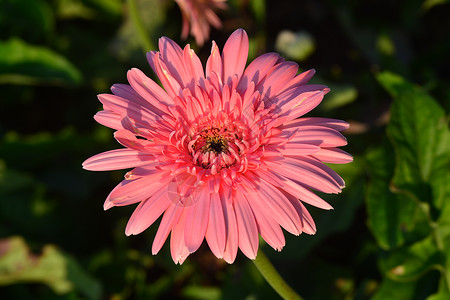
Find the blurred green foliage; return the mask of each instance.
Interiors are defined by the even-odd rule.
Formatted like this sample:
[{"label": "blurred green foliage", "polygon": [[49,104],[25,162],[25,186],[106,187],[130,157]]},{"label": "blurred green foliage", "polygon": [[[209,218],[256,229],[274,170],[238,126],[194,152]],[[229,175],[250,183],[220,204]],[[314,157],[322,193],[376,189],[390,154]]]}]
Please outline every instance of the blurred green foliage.
[{"label": "blurred green foliage", "polygon": [[[122,178],[124,172],[93,173],[81,170],[81,162],[93,154],[118,147],[111,130],[97,125],[91,116],[101,107],[94,95],[107,92],[113,83],[126,83],[126,70],[136,66],[155,79],[146,61],[145,52],[156,46],[160,36],[167,36],[182,44],[189,41],[204,63],[210,51],[208,46],[198,47],[191,36],[187,41],[180,41],[181,13],[172,0],[137,0],[135,9],[142,21],[140,25],[149,40],[145,47],[131,16],[127,0],[2,0],[0,4],[0,294],[2,299],[274,299],[278,297],[248,259],[239,254],[236,263],[229,265],[215,258],[205,244],[181,266],[173,265],[167,244],[156,257],[151,255],[150,248],[158,224],[138,236],[126,237],[123,230],[133,207],[102,211],[102,204],[108,193]],[[333,212],[310,208],[318,228],[317,235],[296,237],[286,234],[287,245],[280,254],[264,244],[260,244],[290,285],[307,299],[416,299],[439,300],[450,299],[450,139],[448,122],[450,105],[450,38],[450,2],[441,0],[409,1],[315,1],[229,0],[229,9],[221,13],[223,30],[212,30],[212,38],[221,46],[232,31],[239,27],[246,29],[250,38],[250,60],[265,52],[274,51],[277,37],[283,30],[308,33],[309,51],[298,58],[302,70],[314,68],[318,71],[313,83],[326,83],[333,89],[320,106],[308,115],[345,119],[352,124],[346,135],[350,144],[344,149],[356,157],[352,164],[331,166],[345,179],[347,187],[341,195],[321,195],[334,206]]]}]

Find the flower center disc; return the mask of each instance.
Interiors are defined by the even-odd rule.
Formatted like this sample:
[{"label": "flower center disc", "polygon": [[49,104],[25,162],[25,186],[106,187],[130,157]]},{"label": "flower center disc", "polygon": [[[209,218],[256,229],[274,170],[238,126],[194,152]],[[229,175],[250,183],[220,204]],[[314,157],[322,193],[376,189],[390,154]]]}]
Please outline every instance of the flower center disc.
[{"label": "flower center disc", "polygon": [[203,120],[205,121],[192,128],[192,137],[189,143],[189,150],[192,156],[194,164],[195,164],[205,169],[209,169],[213,175],[222,168],[227,168],[240,161],[240,157],[246,147],[244,145],[245,136],[239,122],[216,122],[209,120]]}]

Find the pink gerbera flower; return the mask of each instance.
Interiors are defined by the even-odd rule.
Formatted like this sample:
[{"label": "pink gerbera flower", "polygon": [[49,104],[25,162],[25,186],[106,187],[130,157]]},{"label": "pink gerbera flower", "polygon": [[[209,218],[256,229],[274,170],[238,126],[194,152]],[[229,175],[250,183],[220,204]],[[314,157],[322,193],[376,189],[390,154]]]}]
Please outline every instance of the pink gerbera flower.
[{"label": "pink gerbera flower", "polygon": [[104,109],[96,114],[95,119],[100,123],[116,130],[114,136],[125,148],[109,151],[93,156],[84,162],[84,169],[99,171],[133,168],[107,198],[103,208],[139,203],[128,223],[125,231],[127,235],[139,234],[163,215],[152,246],[153,255],[159,251],[170,233],[170,246],[174,263],[181,263],[206,240],[212,252],[229,263],[235,260],[238,248],[249,258],[254,259],[257,254],[259,235],[276,250],[281,250],[285,244],[282,228],[295,235],[302,233],[314,234],[316,230],[314,223],[303,202],[324,209],[333,208],[311,190],[338,194],[344,186],[342,178],[324,163],[346,163],[352,161],[352,156],[335,147],[346,145],[346,140],[339,132],[349,127],[347,123],[339,120],[308,117],[298,118],[317,106],[329,90],[326,86],[306,84],[316,71],[310,70],[297,75],[298,65],[293,62],[287,62],[275,53],[262,54],[245,68],[249,46],[246,31],[239,29],[233,33],[225,44],[222,55],[214,42],[205,72],[199,59],[188,45],[183,49],[171,40],[163,37],[159,42],[160,50],[147,53],[149,63],[161,81],[164,89],[137,69],[131,69],[127,75],[130,85],[118,84],[112,86],[112,94],[98,95]]},{"label": "pink gerbera flower", "polygon": [[198,45],[202,46],[209,37],[210,31],[210,25],[211,25],[218,29],[221,28],[222,24],[219,18],[214,11],[218,9],[224,9],[228,6],[225,5],[226,0],[175,0],[179,6],[182,14],[183,23],[182,30],[182,38],[186,39],[190,29],[190,32],[195,38]]}]

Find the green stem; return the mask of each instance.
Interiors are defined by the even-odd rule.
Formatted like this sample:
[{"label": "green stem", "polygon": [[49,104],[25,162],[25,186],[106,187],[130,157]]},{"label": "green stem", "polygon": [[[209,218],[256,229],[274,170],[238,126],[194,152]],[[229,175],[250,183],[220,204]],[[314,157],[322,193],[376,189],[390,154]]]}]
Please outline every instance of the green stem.
[{"label": "green stem", "polygon": [[130,16],[140,39],[145,52],[152,50],[156,49],[155,48],[153,44],[150,40],[147,33],[143,22],[140,16],[138,8],[135,0],[127,0],[128,5],[130,14]]},{"label": "green stem", "polygon": [[264,254],[260,248],[256,257],[253,261],[255,265],[262,275],[266,280],[283,299],[290,300],[303,300],[303,298],[301,297],[287,284],[276,270],[265,254]]}]

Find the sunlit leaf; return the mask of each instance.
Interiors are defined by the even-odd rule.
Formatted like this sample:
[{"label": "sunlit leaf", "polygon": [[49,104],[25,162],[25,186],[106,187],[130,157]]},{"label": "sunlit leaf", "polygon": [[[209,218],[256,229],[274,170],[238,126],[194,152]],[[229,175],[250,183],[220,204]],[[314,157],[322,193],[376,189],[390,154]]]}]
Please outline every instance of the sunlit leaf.
[{"label": "sunlit leaf", "polygon": [[393,171],[395,163],[393,150],[391,144],[387,142],[383,146],[371,151],[367,156],[367,161],[371,177],[367,189],[366,199],[368,215],[368,225],[375,237],[379,246],[384,249],[396,248],[404,243],[408,235],[411,235],[417,224],[424,220],[423,214],[414,201],[404,195],[393,193],[390,188],[390,182],[393,175]]},{"label": "sunlit leaf", "polygon": [[221,290],[217,287],[195,286],[188,286],[183,289],[183,296],[189,299],[205,300],[209,300],[222,299],[221,296]]},{"label": "sunlit leaf", "polygon": [[123,2],[120,0],[83,0],[86,2],[112,15],[118,15],[121,13],[122,7]]},{"label": "sunlit leaf", "polygon": [[329,86],[333,93],[328,94],[321,104],[320,108],[326,111],[330,111],[349,104],[355,101],[358,96],[358,92],[356,88],[352,86],[346,85],[335,85],[329,84]]},{"label": "sunlit leaf", "polygon": [[276,50],[285,56],[290,59],[301,61],[305,60],[313,53],[315,49],[315,45],[313,37],[309,33],[305,31],[293,32],[289,30],[282,30],[278,35],[276,41]]},{"label": "sunlit leaf", "polygon": [[439,268],[441,261],[442,263],[443,256],[436,247],[432,236],[431,235],[426,238],[416,243],[409,247],[406,247],[392,253],[387,260],[383,262],[385,269],[389,269],[387,272],[387,276],[396,281],[412,281],[416,280],[427,271]]},{"label": "sunlit leaf", "polygon": [[395,187],[411,196],[415,197],[419,200],[431,204],[433,208],[439,209],[450,196],[450,187],[448,183],[450,178],[450,133],[443,108],[422,89],[409,83],[399,76],[385,71],[377,76],[378,80],[394,99],[391,109],[391,119],[387,132],[393,144],[396,155],[396,163],[393,183]]},{"label": "sunlit leaf", "polygon": [[37,282],[45,284],[52,288],[57,293],[67,293],[73,289],[73,285],[67,278],[67,262],[64,257],[55,247],[50,245],[44,246],[41,255],[35,255],[31,253],[24,240],[20,237],[13,237],[6,239],[0,240],[0,285],[7,285],[26,282]]},{"label": "sunlit leaf", "polygon": [[387,278],[385,278],[376,293],[370,300],[392,300],[407,299],[411,299],[414,295],[416,286],[414,282],[399,283]]},{"label": "sunlit leaf", "polygon": [[426,11],[438,5],[440,5],[445,4],[449,2],[449,0],[425,0],[423,3],[422,8]]},{"label": "sunlit leaf", "polygon": [[81,75],[77,68],[70,63],[66,58],[46,47],[30,45],[19,39],[14,38],[7,41],[0,41],[0,83],[27,84],[76,84],[81,82]]}]

